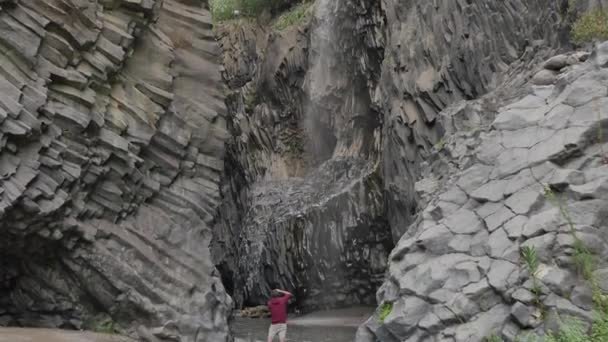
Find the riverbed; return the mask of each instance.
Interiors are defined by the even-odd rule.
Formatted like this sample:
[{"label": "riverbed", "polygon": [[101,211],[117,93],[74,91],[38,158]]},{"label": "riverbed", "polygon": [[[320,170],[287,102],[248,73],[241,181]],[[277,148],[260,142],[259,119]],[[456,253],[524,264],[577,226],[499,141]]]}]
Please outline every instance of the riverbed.
[{"label": "riverbed", "polygon": [[88,332],[51,329],[21,328],[0,328],[0,342],[135,342],[135,341],[127,338],[114,335],[100,334]]},{"label": "riverbed", "polygon": [[[288,321],[287,342],[353,342],[356,333],[357,327],[367,319],[373,310],[373,308],[365,307],[351,308],[317,312],[297,317],[290,318]],[[236,318],[233,324],[233,330],[238,342],[266,342],[268,328],[270,321],[269,319],[260,319]]]}]

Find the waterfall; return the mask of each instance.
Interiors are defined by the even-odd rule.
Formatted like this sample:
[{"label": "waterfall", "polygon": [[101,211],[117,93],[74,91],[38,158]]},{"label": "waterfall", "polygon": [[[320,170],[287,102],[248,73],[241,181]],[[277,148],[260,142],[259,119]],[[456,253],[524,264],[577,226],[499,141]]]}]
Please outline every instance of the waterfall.
[{"label": "waterfall", "polygon": [[306,89],[311,101],[305,106],[304,127],[308,136],[307,151],[315,161],[322,161],[331,157],[336,140],[332,130],[332,110],[328,96],[332,94],[332,81],[336,72],[336,43],[334,31],[337,16],[336,13],[341,1],[331,0],[318,0],[315,8],[313,29],[311,33],[310,54],[310,67],[306,77]]}]

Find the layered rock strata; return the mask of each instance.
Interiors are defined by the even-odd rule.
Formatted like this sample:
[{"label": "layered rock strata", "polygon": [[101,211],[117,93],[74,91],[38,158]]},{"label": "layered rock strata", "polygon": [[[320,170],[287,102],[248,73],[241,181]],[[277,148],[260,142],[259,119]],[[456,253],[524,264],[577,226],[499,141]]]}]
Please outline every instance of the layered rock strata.
[{"label": "layered rock strata", "polygon": [[211,17],[201,1],[106,0],[100,1],[68,0],[10,0],[0,2],[0,168],[1,172],[0,285],[0,322],[4,325],[91,328],[100,313],[120,325],[122,331],[148,341],[168,340],[221,342],[228,338],[227,318],[231,305],[209,256],[210,225],[218,204],[226,132],[218,47],[211,32]]}]

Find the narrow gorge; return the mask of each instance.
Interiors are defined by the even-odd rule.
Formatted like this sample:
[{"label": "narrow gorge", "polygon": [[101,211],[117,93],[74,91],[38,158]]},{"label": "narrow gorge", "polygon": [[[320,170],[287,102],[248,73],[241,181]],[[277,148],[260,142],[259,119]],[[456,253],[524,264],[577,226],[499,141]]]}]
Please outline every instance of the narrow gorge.
[{"label": "narrow gorge", "polygon": [[284,288],[296,294],[290,311],[305,313],[367,305],[371,314],[352,337],[355,342],[513,342],[526,335],[558,334],[574,318],[595,337],[601,322],[593,313],[608,312],[608,107],[608,8],[607,0],[274,0],[270,1],[189,0],[0,0],[0,327],[37,327],[110,332],[149,342],[232,342],[234,321],[240,309],[265,305],[272,288]]}]

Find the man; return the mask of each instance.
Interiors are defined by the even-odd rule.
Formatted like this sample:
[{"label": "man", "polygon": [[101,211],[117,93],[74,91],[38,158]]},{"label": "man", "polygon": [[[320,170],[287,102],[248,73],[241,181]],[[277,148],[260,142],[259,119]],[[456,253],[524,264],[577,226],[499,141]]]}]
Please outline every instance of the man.
[{"label": "man", "polygon": [[294,296],[290,292],[278,289],[274,289],[271,294],[272,298],[267,302],[271,315],[272,319],[268,335],[268,342],[273,342],[275,336],[278,335],[280,342],[286,342],[286,337],[287,327],[286,323],[287,319],[287,308],[289,299]]}]

